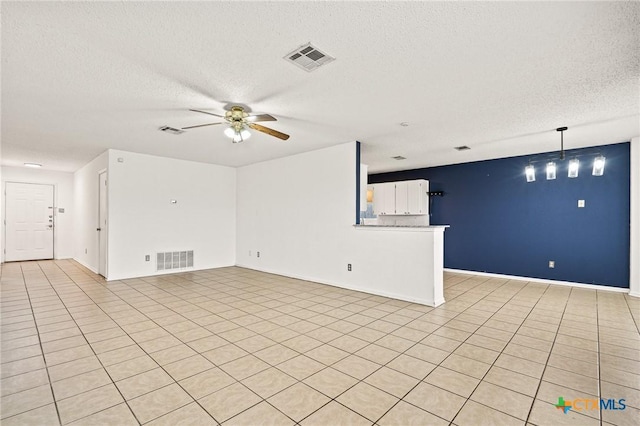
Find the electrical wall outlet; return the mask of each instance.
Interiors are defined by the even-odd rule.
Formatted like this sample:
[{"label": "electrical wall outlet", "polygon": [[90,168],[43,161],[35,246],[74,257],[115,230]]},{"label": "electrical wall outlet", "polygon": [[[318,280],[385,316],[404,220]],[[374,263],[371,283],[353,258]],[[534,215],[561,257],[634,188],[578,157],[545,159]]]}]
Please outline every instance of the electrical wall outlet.
[{"label": "electrical wall outlet", "polygon": [[145,261],[150,261],[150,255],[145,255]]},{"label": "electrical wall outlet", "polygon": [[584,208],[585,206],[585,200],[578,200],[578,208]]},{"label": "electrical wall outlet", "polygon": [[551,260],[548,262],[549,268],[555,268],[555,261]]},{"label": "electrical wall outlet", "polygon": [[260,255],[260,253],[258,250],[257,252],[257,256],[259,259]]},{"label": "electrical wall outlet", "polygon": [[347,270],[350,271],[352,271],[352,264],[349,263],[347,266]]}]

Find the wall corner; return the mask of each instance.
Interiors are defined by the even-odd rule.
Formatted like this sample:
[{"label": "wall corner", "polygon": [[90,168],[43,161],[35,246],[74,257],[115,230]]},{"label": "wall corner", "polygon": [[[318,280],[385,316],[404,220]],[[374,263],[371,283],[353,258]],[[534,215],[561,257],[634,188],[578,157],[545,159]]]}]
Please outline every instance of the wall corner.
[{"label": "wall corner", "polygon": [[640,297],[640,135],[632,139],[630,143],[630,254],[630,267],[629,284],[630,288],[629,295],[636,297]]}]

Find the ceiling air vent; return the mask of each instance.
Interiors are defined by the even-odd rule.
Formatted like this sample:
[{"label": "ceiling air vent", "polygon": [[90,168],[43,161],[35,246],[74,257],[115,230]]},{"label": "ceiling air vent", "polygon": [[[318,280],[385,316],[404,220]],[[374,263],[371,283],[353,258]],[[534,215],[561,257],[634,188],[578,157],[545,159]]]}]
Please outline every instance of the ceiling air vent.
[{"label": "ceiling air vent", "polygon": [[390,157],[393,159],[398,160],[405,160],[406,158],[407,157],[399,156]]},{"label": "ceiling air vent", "polygon": [[467,146],[458,146],[453,148],[459,151],[469,150],[471,148]]},{"label": "ceiling air vent", "polygon": [[309,72],[310,72],[334,60],[334,58],[322,52],[309,43],[308,44],[301,46],[284,56],[284,59]]},{"label": "ceiling air vent", "polygon": [[178,129],[168,126],[162,126],[164,127],[160,127],[159,130],[172,134],[177,135],[184,133],[184,130]]}]

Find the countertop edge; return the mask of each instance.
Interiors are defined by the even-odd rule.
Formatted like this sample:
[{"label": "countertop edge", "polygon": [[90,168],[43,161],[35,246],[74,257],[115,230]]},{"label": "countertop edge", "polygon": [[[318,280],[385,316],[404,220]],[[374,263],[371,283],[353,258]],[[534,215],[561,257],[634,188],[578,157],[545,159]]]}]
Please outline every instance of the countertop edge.
[{"label": "countertop edge", "polygon": [[431,232],[440,230],[444,231],[445,229],[450,227],[450,225],[441,225],[419,226],[388,225],[361,225],[357,224],[352,226],[358,230],[377,230],[400,231],[416,231]]}]

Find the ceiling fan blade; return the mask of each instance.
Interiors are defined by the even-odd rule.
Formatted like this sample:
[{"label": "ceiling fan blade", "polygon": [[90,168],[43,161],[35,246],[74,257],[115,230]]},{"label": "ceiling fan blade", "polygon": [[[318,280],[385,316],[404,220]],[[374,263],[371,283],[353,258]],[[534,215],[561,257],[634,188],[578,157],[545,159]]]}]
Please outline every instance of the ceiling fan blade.
[{"label": "ceiling fan blade", "polygon": [[189,110],[193,112],[197,112],[201,113],[218,117],[223,118],[225,118],[225,116],[219,115],[217,114],[204,111],[192,109]]},{"label": "ceiling fan blade", "polygon": [[254,115],[246,117],[246,121],[249,122],[257,122],[272,121],[276,121],[278,120],[274,117],[268,114],[262,114],[260,115]]},{"label": "ceiling fan blade", "polygon": [[184,127],[180,129],[185,130],[195,128],[208,126],[215,125],[224,124],[221,122],[217,122],[219,123],[212,123],[199,125]]},{"label": "ceiling fan blade", "polygon": [[282,140],[287,140],[290,136],[288,135],[267,127],[257,124],[251,123],[247,123],[248,126],[253,129],[267,134],[278,138]]}]

